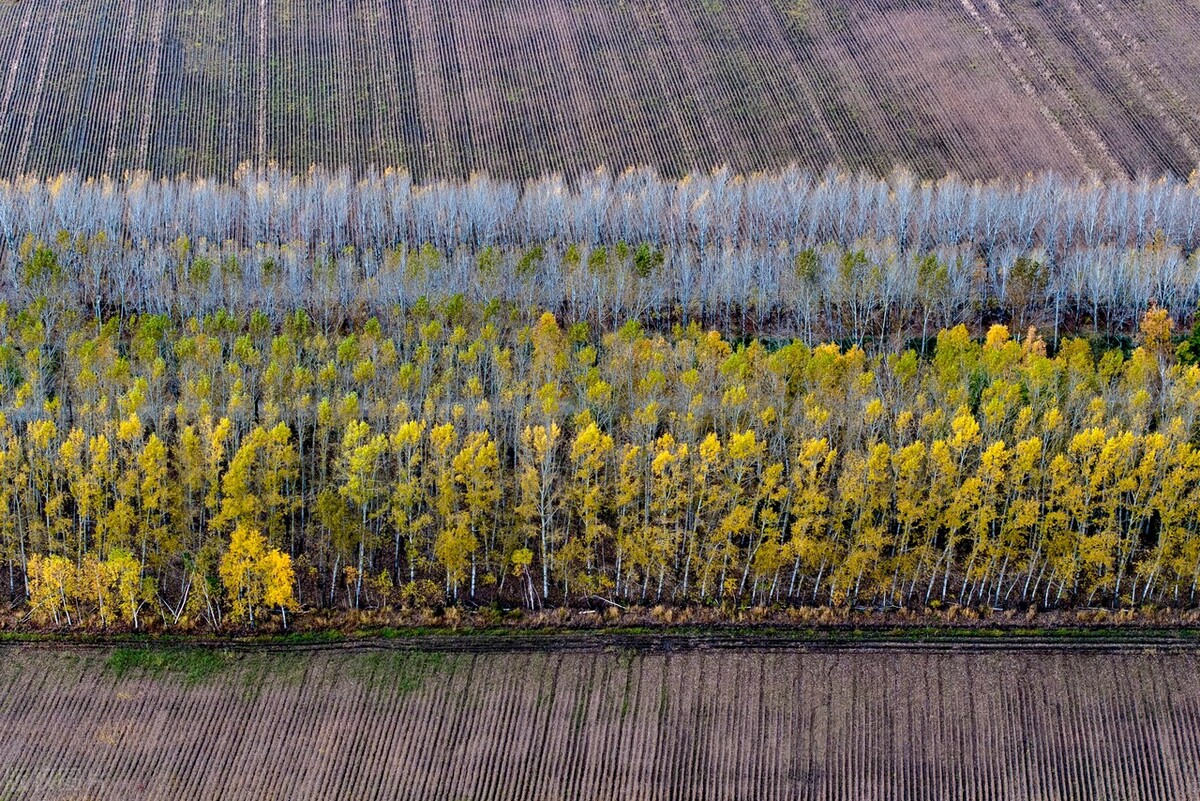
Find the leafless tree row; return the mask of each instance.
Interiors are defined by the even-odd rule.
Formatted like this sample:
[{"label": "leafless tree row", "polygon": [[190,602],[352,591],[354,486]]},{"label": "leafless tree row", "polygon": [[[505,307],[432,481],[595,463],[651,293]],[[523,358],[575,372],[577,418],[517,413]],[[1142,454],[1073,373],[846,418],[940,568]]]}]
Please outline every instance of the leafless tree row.
[{"label": "leafless tree row", "polygon": [[667,322],[695,320],[736,330],[772,330],[862,340],[973,319],[1123,331],[1152,303],[1186,319],[1200,296],[1196,252],[1200,242],[1200,184],[1171,179],[1088,183],[1047,175],[1016,182],[921,181],[902,171],[881,179],[829,171],[818,175],[798,168],[744,177],[725,169],[669,180],[648,169],[588,173],[571,182],[558,174],[520,184],[480,177],[419,185],[404,171],[385,171],[354,180],[348,171],[292,174],[274,168],[260,173],[243,168],[230,183],[183,179],[83,180],[74,175],[0,182],[0,242],[5,294],[15,299],[46,292],[50,281],[61,284],[52,294],[94,310],[200,313],[217,309],[319,309],[334,323],[423,298],[435,303],[459,294],[472,301],[500,300],[521,309],[547,308],[610,325],[631,318]]}]

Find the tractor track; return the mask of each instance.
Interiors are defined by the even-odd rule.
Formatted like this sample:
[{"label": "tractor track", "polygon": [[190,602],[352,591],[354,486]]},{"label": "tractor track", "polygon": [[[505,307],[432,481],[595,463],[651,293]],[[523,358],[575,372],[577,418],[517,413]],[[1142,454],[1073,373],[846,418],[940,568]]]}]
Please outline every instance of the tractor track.
[{"label": "tractor track", "polygon": [[204,637],[166,640],[45,640],[11,641],[0,644],[0,649],[20,648],[61,652],[103,652],[121,648],[208,648],[248,654],[263,653],[427,652],[473,654],[512,653],[593,653],[613,651],[656,652],[683,652],[713,650],[769,651],[836,651],[961,653],[1072,652],[1127,654],[1136,653],[1200,651],[1200,635],[1194,632],[1164,633],[1149,636],[1105,630],[1103,636],[1088,628],[1061,635],[1015,636],[925,635],[911,636],[871,632],[815,634],[782,632],[769,634],[599,633],[533,634],[477,633],[426,634],[394,637],[370,637],[324,642],[272,642]]}]

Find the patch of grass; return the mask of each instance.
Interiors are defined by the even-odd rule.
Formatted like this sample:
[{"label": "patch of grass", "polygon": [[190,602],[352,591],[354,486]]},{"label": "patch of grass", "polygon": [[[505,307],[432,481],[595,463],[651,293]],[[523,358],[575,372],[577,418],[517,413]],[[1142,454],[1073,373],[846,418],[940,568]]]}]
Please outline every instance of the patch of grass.
[{"label": "patch of grass", "polygon": [[251,642],[261,642],[265,644],[293,644],[298,645],[332,643],[344,641],[346,637],[341,631],[334,629],[326,629],[324,630],[313,630],[272,635],[258,638],[246,638]]},{"label": "patch of grass", "polygon": [[396,651],[392,652],[377,652],[355,656],[351,669],[352,674],[373,689],[381,692],[388,691],[405,694],[419,690],[428,679],[454,667],[454,657],[445,653],[416,651]]},{"label": "patch of grass", "polygon": [[454,630],[445,630],[421,626],[401,627],[384,626],[379,628],[364,628],[356,632],[356,637],[376,638],[385,640],[394,639],[403,639],[422,636],[452,634]]},{"label": "patch of grass", "polygon": [[285,686],[297,687],[303,683],[307,674],[307,668],[311,661],[311,654],[304,652],[282,652],[276,651],[267,653],[250,651],[240,657],[240,663],[238,672],[244,697],[248,699],[257,699],[265,688]]},{"label": "patch of grass", "polygon": [[396,685],[399,692],[406,693],[419,689],[426,679],[441,672],[447,663],[447,654],[415,652],[395,655],[403,658],[392,660],[392,669],[395,675]]},{"label": "patch of grass", "polygon": [[189,686],[212,678],[224,670],[230,663],[229,653],[207,648],[116,648],[105,661],[105,666],[118,680],[134,672],[157,677],[167,675],[181,678]]},{"label": "patch of grass", "polygon": [[775,0],[775,5],[787,20],[789,27],[798,30],[806,29],[813,19],[814,13],[811,0]]}]

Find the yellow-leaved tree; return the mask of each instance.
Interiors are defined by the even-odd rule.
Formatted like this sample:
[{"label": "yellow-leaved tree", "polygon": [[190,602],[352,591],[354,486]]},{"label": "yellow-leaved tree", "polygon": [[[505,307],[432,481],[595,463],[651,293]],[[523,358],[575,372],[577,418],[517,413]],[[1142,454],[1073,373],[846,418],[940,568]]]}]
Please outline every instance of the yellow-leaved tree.
[{"label": "yellow-leaved tree", "polygon": [[[556,459],[561,431],[557,424],[551,423],[549,427],[539,425],[525,428],[522,434],[519,454],[519,486],[521,502],[517,510],[527,529],[537,537],[540,542],[543,600],[548,597],[550,576],[552,570],[556,543],[554,520],[558,505]],[[566,593],[566,582],[564,577],[564,596]]]},{"label": "yellow-leaved tree", "polygon": [[[453,484],[447,497],[450,503],[444,504],[450,514],[444,516],[446,525],[438,535],[435,545],[435,555],[446,571],[448,591],[457,598],[459,585],[470,570],[470,591],[473,598],[476,590],[477,554],[483,529],[493,523],[495,506],[498,502],[500,490],[497,481],[499,463],[495,443],[487,430],[468,435],[462,448],[453,458],[450,465]],[[443,450],[436,440],[439,429],[435,429],[435,451]]]},{"label": "yellow-leaved tree", "polygon": [[354,544],[357,549],[357,566],[355,572],[354,604],[360,606],[367,546],[373,547],[374,521],[388,511],[380,505],[387,499],[387,487],[380,478],[381,468],[388,446],[388,438],[382,434],[372,436],[369,424],[364,421],[351,421],[347,426],[342,445],[342,456],[339,466],[341,481],[338,491],[356,510],[356,524],[354,528]]},{"label": "yellow-leaved tree", "polygon": [[43,623],[53,622],[57,626],[64,620],[68,626],[73,624],[71,612],[72,601],[75,594],[76,574],[73,563],[65,557],[54,555],[43,556],[35,553],[28,561],[28,579],[30,599],[31,615],[37,621]]},{"label": "yellow-leaved tree", "polygon": [[156,585],[153,579],[144,577],[140,562],[132,553],[123,549],[115,548],[110,551],[108,559],[104,563],[104,573],[109,585],[110,594],[116,599],[116,618],[136,628],[140,627],[140,615],[143,608],[154,601],[157,593]]},{"label": "yellow-leaved tree", "polygon": [[424,459],[424,437],[426,425],[425,421],[406,421],[400,425],[390,439],[390,444],[396,459],[397,469],[391,483],[390,513],[394,531],[394,565],[396,573],[396,583],[400,582],[401,540],[406,542],[405,550],[410,585],[415,583],[418,564],[423,563],[426,551],[424,537],[432,519],[426,508],[428,499],[421,482],[421,472]]},{"label": "yellow-leaved tree", "polygon": [[295,577],[290,556],[274,548],[269,548],[261,532],[245,524],[239,524],[232,533],[229,546],[220,563],[219,572],[223,585],[231,600],[230,617],[234,620],[247,620],[255,626],[257,611],[262,608],[279,608],[286,629],[288,608],[296,608],[294,593]]}]

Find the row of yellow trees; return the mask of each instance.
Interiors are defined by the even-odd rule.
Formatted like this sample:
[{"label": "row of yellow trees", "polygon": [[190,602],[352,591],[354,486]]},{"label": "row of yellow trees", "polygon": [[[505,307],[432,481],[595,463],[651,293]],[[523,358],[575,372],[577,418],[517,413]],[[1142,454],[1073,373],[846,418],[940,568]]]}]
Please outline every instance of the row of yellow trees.
[{"label": "row of yellow trees", "polygon": [[[213,577],[193,572],[185,580],[199,579],[199,590],[194,596],[188,583],[180,602],[175,605],[159,593],[156,579],[146,576],[145,565],[124,549],[112,547],[104,560],[89,552],[80,563],[62,555],[34,553],[27,563],[30,617],[39,622],[70,626],[86,620],[89,613],[102,628],[119,623],[138,629],[144,609],[156,609],[164,620],[175,624],[200,614],[215,628],[220,628],[228,607],[228,619],[253,625],[263,611],[278,609],[286,629],[288,609],[296,608],[294,589],[296,579],[290,556],[274,548],[268,548],[261,532],[241,524],[231,533],[230,542],[218,562],[219,585]],[[225,594],[212,592],[219,587]]]},{"label": "row of yellow trees", "polygon": [[694,327],[656,335],[633,325],[600,336],[545,315],[533,327],[515,327],[482,308],[420,309],[344,333],[319,331],[302,312],[274,326],[265,318],[47,320],[36,307],[0,314],[0,551],[9,592],[37,619],[66,625],[223,624],[296,608],[495,601],[530,606],[591,602],[920,606],[935,602],[993,606],[1194,605],[1200,573],[1200,448],[1196,445],[1200,368],[1177,363],[1171,320],[1157,309],[1146,315],[1135,343],[1064,340],[1052,354],[1034,330],[1017,339],[999,325],[978,340],[963,327],[942,331],[929,351],[730,341]]}]

